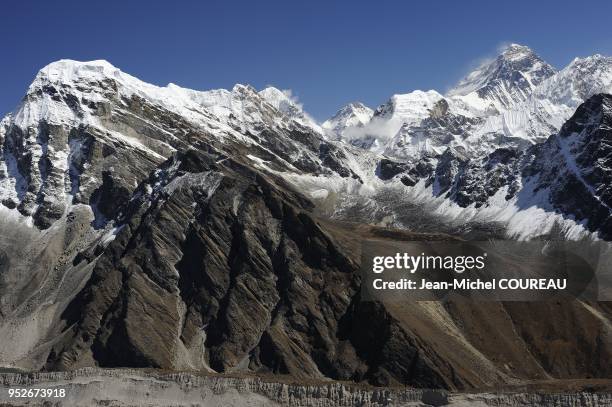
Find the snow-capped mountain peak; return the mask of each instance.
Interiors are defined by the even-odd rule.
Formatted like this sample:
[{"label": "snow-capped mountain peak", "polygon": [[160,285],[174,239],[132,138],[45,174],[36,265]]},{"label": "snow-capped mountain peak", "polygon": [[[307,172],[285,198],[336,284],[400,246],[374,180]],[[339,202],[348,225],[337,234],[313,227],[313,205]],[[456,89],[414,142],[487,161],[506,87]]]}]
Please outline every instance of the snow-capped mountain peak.
[{"label": "snow-capped mountain peak", "polygon": [[430,110],[436,102],[443,98],[441,94],[434,90],[424,91],[416,90],[409,93],[403,94],[395,94],[384,104],[378,107],[374,114],[377,118],[385,117],[389,119],[397,119],[405,122],[420,119],[427,116]]},{"label": "snow-capped mountain peak", "polygon": [[[62,83],[67,84],[89,79],[94,80],[104,77],[115,77],[119,79],[123,76],[130,76],[123,73],[117,68],[105,60],[98,60],[83,62],[67,59],[63,59],[51,63],[41,69],[37,74],[35,79],[31,85],[29,90],[33,90],[44,83]],[[136,78],[131,77],[132,79],[137,80]]]},{"label": "snow-capped mountain peak", "polygon": [[[19,106],[15,115],[17,123],[24,128],[43,120],[58,124],[66,124],[76,121],[87,122],[89,110],[88,106],[122,98],[140,97],[165,107],[169,110],[187,117],[193,117],[195,111],[202,111],[208,106],[226,106],[232,92],[223,89],[204,92],[183,88],[174,84],[162,87],[144,82],[122,71],[106,61],[100,60],[83,62],[71,60],[60,60],[51,63],[39,71],[29,88],[24,102]],[[65,95],[70,95],[71,100],[65,100]]]},{"label": "snow-capped mountain peak", "polygon": [[345,117],[356,116],[360,118],[362,122],[365,122],[371,118],[371,114],[373,114],[373,110],[369,108],[360,102],[351,102],[339,110],[330,120],[333,120]]},{"label": "snow-capped mountain peak", "polygon": [[486,61],[460,81],[458,85],[448,92],[447,96],[460,99],[472,108],[481,111],[491,110],[503,111],[515,104],[525,101],[530,95],[534,88],[548,78],[555,74],[556,70],[542,59],[528,47],[516,44],[510,44],[495,59]]},{"label": "snow-capped mountain peak", "polygon": [[567,105],[574,108],[594,94],[604,92],[609,92],[612,87],[612,57],[607,57],[597,54],[584,58],[575,58],[568,66],[546,81],[534,91],[534,96],[540,98],[545,96],[554,103]]},{"label": "snow-capped mountain peak", "polygon": [[[390,97],[388,101],[378,107],[365,124],[350,125],[344,127],[340,126],[340,139],[344,140],[353,145],[379,152],[383,152],[386,145],[404,124],[416,124],[430,115],[433,108],[444,97],[434,90],[424,91],[417,90],[404,94],[396,94]],[[339,111],[333,118],[327,121],[325,125],[328,129],[335,127],[334,118],[341,117],[352,112],[353,107],[347,106]],[[369,112],[364,111],[363,116],[369,116]]]},{"label": "snow-capped mountain peak", "polygon": [[323,128],[331,133],[335,137],[341,138],[345,130],[350,127],[361,127],[368,123],[371,119],[374,113],[374,111],[360,102],[352,102],[342,108],[329,119],[322,124]]},{"label": "snow-capped mountain peak", "polygon": [[302,107],[293,99],[291,93],[288,91],[284,91],[274,87],[268,86],[259,92],[259,95],[266,100],[266,101],[285,113],[290,114],[294,114],[302,111]]},{"label": "snow-capped mountain peak", "polygon": [[269,86],[259,92],[259,96],[288,117],[304,125],[312,128],[319,132],[322,132],[320,127],[312,117],[311,117],[304,111],[302,106],[292,94],[290,90],[281,90],[271,86]]},{"label": "snow-capped mountain peak", "polygon": [[542,142],[551,134],[559,130],[562,124],[569,119],[579,105],[594,95],[600,93],[612,93],[612,58],[599,55],[584,58],[576,58],[569,65],[538,85],[527,100],[502,113],[503,129],[507,136],[518,137],[528,140],[532,143]]},{"label": "snow-capped mountain peak", "polygon": [[[206,126],[213,118],[232,127],[242,127],[247,124],[259,123],[264,119],[277,123],[298,123],[322,133],[320,126],[302,110],[301,106],[285,92],[269,87],[260,92],[249,85],[236,84],[231,90],[217,89],[202,91],[185,88],[172,83],[165,86],[159,86],[144,82],[137,78],[123,72],[108,62],[101,60],[83,62],[71,60],[60,60],[51,63],[39,71],[29,88],[26,96],[12,116],[16,124],[22,128],[35,127],[40,120],[58,124],[91,124],[93,106],[106,103],[111,100],[129,99],[136,97],[144,99],[179,115],[195,124]],[[64,95],[69,95],[70,100],[65,100]]]},{"label": "snow-capped mountain peak", "polygon": [[[317,143],[324,132],[300,110],[291,115],[263,97],[252,86],[237,84],[231,90],[221,89],[206,91],[191,90],[171,83],[162,87],[147,83],[123,72],[106,61],[81,62],[69,60],[62,60],[50,64],[40,70],[18,107],[0,122],[0,142],[4,148],[0,158],[0,203],[31,219],[40,228],[47,228],[74,205],[98,199],[93,194],[104,180],[102,172],[122,171],[123,182],[135,186],[134,174],[158,164],[175,151],[191,144],[194,137],[214,137],[214,141],[254,146],[261,151],[280,149],[276,153],[282,164],[296,168],[315,168],[311,163],[320,159]],[[115,166],[107,161],[117,159],[121,155],[137,154],[141,159],[128,158],[124,160],[143,168],[133,168],[128,165]],[[102,151],[109,158],[102,167],[88,167],[92,155]],[[328,150],[323,156],[329,166],[335,161]],[[105,208],[100,213],[106,216],[111,208]],[[303,151],[304,142],[313,150]],[[298,141],[288,138],[291,133]]]}]

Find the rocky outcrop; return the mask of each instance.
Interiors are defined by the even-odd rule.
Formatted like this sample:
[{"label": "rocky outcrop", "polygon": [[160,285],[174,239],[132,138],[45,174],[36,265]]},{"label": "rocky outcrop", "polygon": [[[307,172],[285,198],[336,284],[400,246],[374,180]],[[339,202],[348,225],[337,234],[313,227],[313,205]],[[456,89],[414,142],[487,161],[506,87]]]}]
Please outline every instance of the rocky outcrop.
[{"label": "rocky outcrop", "polygon": [[378,177],[383,180],[388,180],[401,173],[406,171],[409,167],[409,165],[404,163],[395,162],[387,159],[381,159],[378,165],[377,172]]}]

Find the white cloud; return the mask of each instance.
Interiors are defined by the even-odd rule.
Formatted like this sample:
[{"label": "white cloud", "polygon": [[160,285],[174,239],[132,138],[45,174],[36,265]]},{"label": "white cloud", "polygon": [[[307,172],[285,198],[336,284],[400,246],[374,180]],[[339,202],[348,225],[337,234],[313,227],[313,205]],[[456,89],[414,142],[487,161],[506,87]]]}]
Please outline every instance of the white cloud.
[{"label": "white cloud", "polygon": [[379,144],[385,144],[393,138],[397,133],[402,124],[402,121],[393,119],[389,120],[377,117],[375,117],[365,125],[360,127],[348,127],[343,134],[343,138],[347,141],[350,142],[354,140],[364,139],[366,137],[372,137],[378,140]]}]

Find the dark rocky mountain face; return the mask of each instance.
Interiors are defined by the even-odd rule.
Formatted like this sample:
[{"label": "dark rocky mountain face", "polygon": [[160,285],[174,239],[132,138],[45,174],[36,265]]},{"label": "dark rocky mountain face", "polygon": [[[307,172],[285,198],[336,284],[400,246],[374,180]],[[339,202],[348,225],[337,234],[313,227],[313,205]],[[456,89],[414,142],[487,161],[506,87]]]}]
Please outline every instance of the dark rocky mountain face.
[{"label": "dark rocky mountain face", "polygon": [[139,187],[125,210],[116,239],[96,257],[82,255],[76,261],[95,262],[91,278],[62,314],[62,333],[50,350],[45,369],[69,369],[93,363],[105,367],[127,366],[178,369],[186,366],[223,372],[241,370],[287,374],[298,377],[328,377],[347,380],[366,380],[380,384],[410,382],[422,386],[445,387],[461,385],[461,377],[450,383],[436,365],[438,356],[421,355],[412,333],[398,322],[380,305],[359,302],[360,277],[356,260],[358,252],[336,243],[334,228],[312,216],[310,202],[286,186],[282,180],[270,178],[230,159],[189,150],[175,155]]},{"label": "dark rocky mountain face", "polygon": [[[281,190],[263,176],[230,159],[218,164],[220,157],[190,151],[173,157],[139,189],[126,209],[125,222],[117,236],[96,262],[90,283],[66,310],[67,326],[72,326],[73,333],[50,361],[50,366],[65,368],[77,365],[84,359],[94,359],[103,366],[149,366],[172,368],[187,363],[202,368],[204,362],[217,371],[226,371],[239,365],[245,359],[254,366],[268,364],[268,369],[297,373],[298,366],[305,367],[305,360],[289,360],[284,347],[300,345],[295,349],[309,350],[309,331],[320,331],[320,353],[330,352],[330,334],[357,288],[353,263],[341,254],[305,210],[311,203],[291,191]],[[295,345],[288,341],[287,334],[302,339]],[[303,374],[313,374],[317,369],[312,367]],[[258,346],[271,348],[260,354]]]}]

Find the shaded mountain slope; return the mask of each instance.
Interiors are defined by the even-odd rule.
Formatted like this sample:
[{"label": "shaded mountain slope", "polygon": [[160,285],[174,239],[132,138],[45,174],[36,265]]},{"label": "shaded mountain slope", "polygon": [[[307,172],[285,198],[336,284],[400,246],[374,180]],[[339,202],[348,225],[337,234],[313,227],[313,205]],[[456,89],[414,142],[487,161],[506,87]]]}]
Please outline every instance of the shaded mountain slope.
[{"label": "shaded mountain slope", "polygon": [[[246,371],[316,378],[363,381],[379,385],[409,384],[421,387],[476,388],[535,379],[580,377],[590,374],[605,378],[609,373],[602,362],[610,351],[610,338],[606,326],[610,311],[607,307],[580,303],[532,304],[527,305],[490,303],[463,302],[380,303],[360,301],[359,248],[363,238],[424,239],[452,239],[444,235],[421,235],[316,219],[311,212],[312,204],[281,181],[252,170],[237,161],[191,150],[174,156],[137,189],[126,210],[117,237],[96,259],[91,279],[63,313],[61,339],[51,348],[46,369],[68,369],[92,365],[111,367],[154,367],[166,369],[210,369],[221,372]],[[545,335],[536,321],[552,313],[566,316],[548,326]],[[582,331],[582,340],[570,339],[570,332]],[[562,348],[565,361],[561,364],[553,363]]]}]

